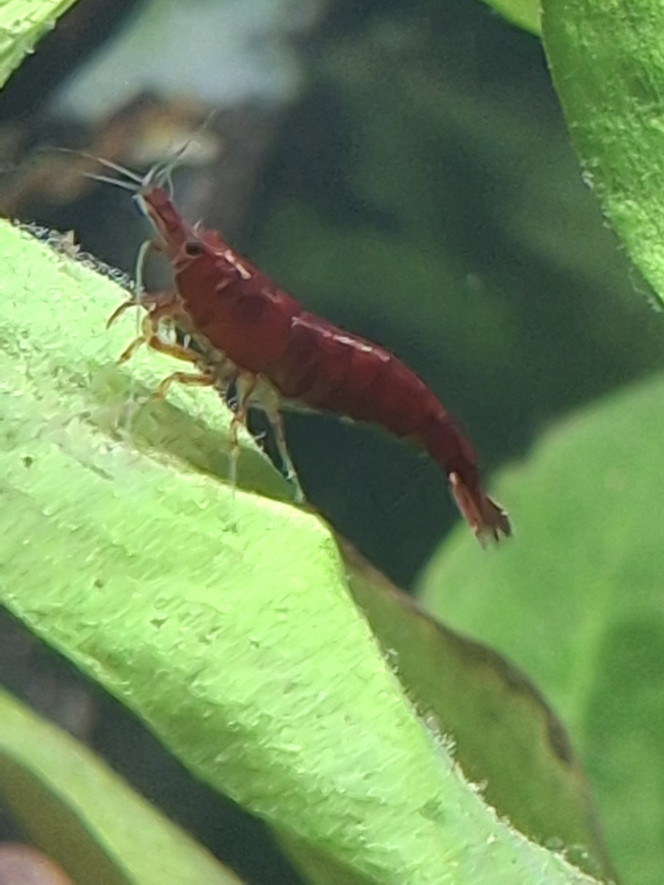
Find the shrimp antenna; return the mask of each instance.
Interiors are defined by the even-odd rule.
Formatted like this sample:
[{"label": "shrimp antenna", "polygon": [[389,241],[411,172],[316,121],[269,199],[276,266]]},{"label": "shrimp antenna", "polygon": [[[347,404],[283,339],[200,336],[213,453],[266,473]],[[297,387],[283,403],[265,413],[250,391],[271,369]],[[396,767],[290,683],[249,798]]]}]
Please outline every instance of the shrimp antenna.
[{"label": "shrimp antenna", "polygon": [[117,163],[84,151],[61,147],[52,147],[45,149],[69,154],[85,158],[93,161],[108,169],[124,176],[139,185],[143,185],[143,179],[136,173]]},{"label": "shrimp antenna", "polygon": [[167,186],[169,197],[173,197],[173,190],[172,173],[180,159],[189,147],[191,143],[192,139],[187,139],[181,147],[166,161],[162,164],[156,164],[150,169],[141,183],[143,187],[148,187],[156,180],[163,183]]},{"label": "shrimp antenna", "polygon": [[142,182],[142,186],[146,187],[152,184],[156,181],[165,184],[168,190],[169,195],[172,199],[173,193],[172,173],[180,160],[192,143],[198,133],[202,132],[209,127],[214,118],[218,115],[218,111],[214,109],[208,113],[203,121],[177,150],[175,150],[171,157],[162,164],[157,163],[150,169]]},{"label": "shrimp antenna", "polygon": [[146,240],[141,245],[137,257],[135,273],[134,296],[137,303],[141,303],[141,297],[144,290],[143,282],[145,265],[148,253],[154,244],[151,240]]},{"label": "shrimp antenna", "polygon": [[122,181],[122,180],[108,176],[91,173],[87,173],[83,172],[82,176],[98,182],[110,184],[129,191],[135,194],[137,191],[137,186],[131,183]]}]

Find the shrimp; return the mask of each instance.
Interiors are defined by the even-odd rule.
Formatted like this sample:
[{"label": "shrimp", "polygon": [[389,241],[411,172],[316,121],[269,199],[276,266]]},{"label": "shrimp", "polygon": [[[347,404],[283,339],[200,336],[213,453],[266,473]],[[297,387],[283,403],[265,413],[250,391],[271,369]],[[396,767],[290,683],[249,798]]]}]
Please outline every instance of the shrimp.
[{"label": "shrimp", "polygon": [[[174,290],[169,297],[142,296],[121,306],[116,314],[131,304],[142,303],[149,308],[141,337],[125,351],[124,357],[143,341],[196,364],[201,375],[174,374],[173,380],[222,386],[232,379],[238,390],[238,406],[233,427],[243,421],[250,403],[263,407],[274,430],[278,449],[292,479],[296,476],[286,448],[280,406],[287,405],[338,414],[350,419],[379,425],[396,437],[407,439],[428,453],[445,473],[459,509],[480,543],[512,534],[507,512],[482,489],[475,452],[426,383],[387,349],[341,329],[302,308],[297,301],[236,252],[214,231],[185,222],[168,192],[154,181],[158,174],[153,168],[143,180],[114,164],[104,164],[130,177],[132,184],[103,176],[93,177],[134,190],[134,200],[156,230],[152,245],[166,256],[173,270]],[[197,346],[165,345],[158,334],[158,322],[166,316]]]}]

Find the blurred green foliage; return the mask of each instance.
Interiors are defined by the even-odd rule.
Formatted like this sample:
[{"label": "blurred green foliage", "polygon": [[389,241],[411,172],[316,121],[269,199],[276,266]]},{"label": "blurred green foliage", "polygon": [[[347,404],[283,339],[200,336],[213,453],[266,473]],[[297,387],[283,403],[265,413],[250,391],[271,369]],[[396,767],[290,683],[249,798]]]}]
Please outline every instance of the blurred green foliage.
[{"label": "blurred green foliage", "polygon": [[[157,881],[166,885],[196,885],[203,882],[213,885],[240,885],[240,880],[201,846],[136,793],[91,752],[64,732],[32,713],[9,694],[0,689],[0,801],[10,809],[26,837],[59,862],[76,883],[89,883],[149,885]],[[6,883],[18,880],[2,875],[1,880]]]},{"label": "blurred green foliage", "polygon": [[[315,86],[285,127],[281,148],[268,175],[250,254],[310,308],[391,348],[425,378],[469,433],[485,468],[524,454],[537,432],[566,410],[664,364],[664,326],[647,297],[635,297],[634,288],[647,291],[628,264],[582,181],[545,67],[541,45],[535,38],[511,28],[480,4],[421,2],[413,8],[373,6],[349,28],[343,16],[327,25],[310,52]],[[435,467],[416,461],[374,433],[300,419],[291,422],[290,436],[310,497],[392,577],[406,583],[455,514]],[[378,506],[381,519],[364,502],[366,495]]]},{"label": "blurred green foliage", "polygon": [[664,498],[664,476],[661,469],[661,441],[664,435],[664,374],[612,395],[561,423],[541,440],[526,463],[501,475],[500,491],[509,498],[520,519],[514,543],[493,556],[484,556],[461,531],[439,550],[422,576],[421,587],[426,605],[450,626],[485,642],[515,662],[534,678],[567,724],[590,780],[613,859],[625,882],[653,885],[660,883],[664,842],[664,609],[664,547],[662,543],[661,502]]},{"label": "blurred green foliage", "polygon": [[[658,503],[661,383],[621,389],[664,366],[664,325],[654,296],[624,255],[623,246],[608,229],[571,146],[540,43],[472,4],[422,2],[414,8],[372,6],[355,29],[325,30],[311,57],[316,83],[308,102],[290,122],[283,152],[274,163],[257,238],[264,264],[319,312],[392,348],[421,374],[468,429],[485,467],[525,459],[538,437],[573,411],[574,416],[552,441],[549,467],[542,466],[546,444],[499,485],[498,496],[513,516],[517,537],[492,557],[479,551],[463,526],[437,554],[426,575],[427,598],[441,619],[488,642],[525,668],[561,712],[589,773],[616,863],[628,882],[658,882],[664,837],[661,803],[662,712],[656,662],[661,659],[661,565]],[[561,2],[550,2],[549,49],[575,140],[608,211],[614,201],[617,219],[630,221],[635,256],[658,256],[662,240],[659,219],[657,100],[660,42],[638,43],[656,32],[651,14],[648,29],[634,27],[649,4],[637,0],[620,39],[617,66],[611,28],[628,15],[615,4]],[[390,575],[407,582],[451,517],[440,503],[444,486],[423,463],[417,471],[397,450],[356,428],[325,449],[330,424],[319,435],[299,422],[291,434],[303,472],[339,525]],[[329,464],[341,451],[346,462],[317,486],[313,465],[319,455]],[[365,499],[368,486],[381,520],[371,520]],[[586,64],[591,78],[589,91],[578,74]],[[613,393],[616,399],[594,407],[596,398]],[[343,489],[337,497],[328,489],[335,481]],[[626,75],[632,52],[635,77]],[[630,132],[630,114],[641,116]],[[640,126],[650,133],[639,143]]]}]

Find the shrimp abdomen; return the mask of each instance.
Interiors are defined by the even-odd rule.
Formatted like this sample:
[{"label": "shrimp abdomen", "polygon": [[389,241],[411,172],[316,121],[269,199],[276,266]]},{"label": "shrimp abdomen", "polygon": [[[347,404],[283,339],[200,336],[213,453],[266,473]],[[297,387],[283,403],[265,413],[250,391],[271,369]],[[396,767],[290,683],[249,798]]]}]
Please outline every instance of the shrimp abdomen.
[{"label": "shrimp abdomen", "polygon": [[481,541],[488,535],[497,539],[500,534],[510,535],[509,519],[502,508],[485,495],[481,488],[475,452],[431,390],[414,372],[386,349],[344,332],[313,315],[303,312],[293,317],[285,349],[278,364],[272,367],[270,379],[285,399],[295,400],[313,409],[339,414],[355,420],[379,425],[395,436],[408,439],[427,452],[446,473],[459,508]]}]

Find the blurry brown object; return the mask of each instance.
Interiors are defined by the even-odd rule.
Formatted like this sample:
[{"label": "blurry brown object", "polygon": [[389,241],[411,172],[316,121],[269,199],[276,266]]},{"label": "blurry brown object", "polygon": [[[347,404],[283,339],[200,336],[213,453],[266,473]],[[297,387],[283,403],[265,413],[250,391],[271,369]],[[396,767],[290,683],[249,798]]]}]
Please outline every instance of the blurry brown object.
[{"label": "blurry brown object", "polygon": [[0,848],[0,885],[73,885],[73,880],[66,875],[63,870],[44,854],[29,846],[15,843],[1,843]]},{"label": "blurry brown object", "polygon": [[[205,110],[195,104],[182,101],[166,102],[146,94],[139,97],[101,124],[98,129],[87,134],[78,132],[70,133],[66,141],[58,142],[47,134],[40,142],[26,161],[21,162],[22,142],[28,141],[28,133],[20,134],[15,126],[0,130],[0,160],[7,169],[14,163],[14,174],[0,178],[0,206],[4,214],[12,218],[19,217],[26,207],[38,200],[53,204],[65,204],[75,201],[96,185],[82,174],[86,172],[99,172],[99,166],[92,159],[56,150],[63,147],[83,152],[130,167],[144,168],[167,159],[174,143],[183,145],[205,122]],[[201,130],[197,139],[204,142],[203,157],[212,158],[219,151],[210,132]]]},{"label": "blurry brown object", "polygon": [[[175,163],[178,179],[178,202],[189,219],[205,218],[232,240],[240,234],[249,208],[254,198],[255,187],[277,135],[285,112],[265,106],[241,106],[216,112],[193,101],[178,99],[163,99],[145,93],[105,120],[94,130],[82,131],[80,125],[58,128],[42,123],[34,128],[22,129],[20,121],[0,126],[0,212],[10,218],[49,224],[55,216],[54,209],[69,206],[93,193],[100,185],[85,177],[84,173],[104,171],[92,159],[52,149],[65,147],[119,164],[141,174],[155,164],[171,161],[179,149],[192,142]],[[65,226],[78,228],[75,218],[68,217]]]}]

